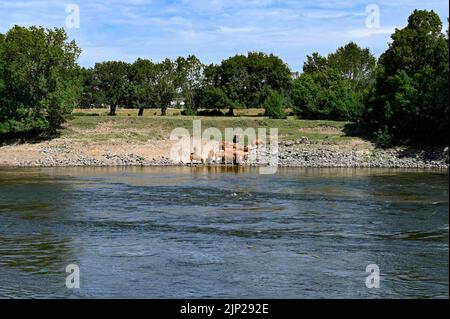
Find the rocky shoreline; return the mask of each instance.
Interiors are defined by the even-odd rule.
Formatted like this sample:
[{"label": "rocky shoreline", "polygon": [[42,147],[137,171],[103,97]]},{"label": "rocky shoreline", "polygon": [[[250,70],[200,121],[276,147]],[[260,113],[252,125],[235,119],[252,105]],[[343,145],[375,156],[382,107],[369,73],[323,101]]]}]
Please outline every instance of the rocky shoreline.
[{"label": "rocky shoreline", "polygon": [[[314,144],[305,138],[295,141],[287,141],[279,143],[278,156],[278,166],[283,167],[362,168],[431,168],[448,169],[449,160],[448,147],[429,147],[425,149],[416,149],[398,148],[386,149],[344,150],[337,145]],[[84,154],[69,144],[64,143],[59,145],[47,145],[39,147],[39,158],[31,160],[19,160],[15,163],[7,166],[26,167],[75,167],[90,166],[95,167],[118,166],[187,166],[191,164],[175,163],[165,156],[150,158],[131,153],[115,153],[110,151],[94,156]],[[254,164],[244,162],[242,166],[258,166]]]},{"label": "rocky shoreline", "polygon": [[444,148],[431,147],[426,149],[414,150],[401,148],[389,149],[377,149],[361,151],[341,151],[337,149],[322,148],[310,149],[299,148],[292,145],[282,145],[279,151],[279,166],[292,167],[331,167],[364,168],[448,168],[449,162],[448,147]]}]

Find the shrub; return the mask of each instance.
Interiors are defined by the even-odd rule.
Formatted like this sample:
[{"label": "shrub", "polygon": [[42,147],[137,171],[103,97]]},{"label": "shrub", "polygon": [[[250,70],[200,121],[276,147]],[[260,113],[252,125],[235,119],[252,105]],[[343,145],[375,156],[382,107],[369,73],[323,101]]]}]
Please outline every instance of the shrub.
[{"label": "shrub", "polygon": [[275,91],[271,90],[265,100],[264,106],[265,110],[265,116],[267,116],[273,119],[284,119],[287,117],[285,111],[284,112],[285,101],[282,95]]},{"label": "shrub", "polygon": [[386,148],[392,145],[392,137],[387,126],[382,126],[384,127],[379,128],[377,132],[373,135],[375,135],[375,142],[378,147],[382,148]]}]

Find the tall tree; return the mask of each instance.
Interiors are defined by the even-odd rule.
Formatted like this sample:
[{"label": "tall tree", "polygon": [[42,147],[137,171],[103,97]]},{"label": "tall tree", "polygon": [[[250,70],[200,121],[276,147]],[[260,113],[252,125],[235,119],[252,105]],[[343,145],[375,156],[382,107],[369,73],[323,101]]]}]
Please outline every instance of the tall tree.
[{"label": "tall tree", "polygon": [[120,61],[106,61],[108,62],[96,63],[94,69],[94,81],[99,101],[104,104],[109,105],[110,109],[109,115],[114,116],[116,115],[116,110],[118,106],[122,106],[129,105],[130,101],[132,87],[130,79],[130,64]]},{"label": "tall tree", "polygon": [[221,89],[227,97],[229,104],[229,114],[232,115],[234,108],[259,107],[264,104],[264,99],[267,95],[266,93],[269,88],[282,94],[288,91],[291,85],[291,72],[288,66],[279,58],[273,55],[269,55],[259,52],[249,52],[247,56],[243,55],[237,55],[223,61],[216,69],[214,82],[215,86]]},{"label": "tall tree", "polygon": [[260,52],[250,52],[247,57],[247,71],[249,75],[249,94],[247,102],[247,107],[259,107],[265,103],[265,99],[270,95],[272,96],[275,94],[266,94],[271,90],[279,94],[284,95],[291,87],[291,79],[292,81],[291,71],[287,64],[278,57],[272,54],[268,55]]},{"label": "tall tree", "polygon": [[0,36],[0,95],[0,133],[12,133],[48,130],[54,132],[61,125],[77,103],[80,92],[80,85],[76,68],[76,61],[81,51],[73,41],[68,41],[67,35],[63,29],[45,29],[41,27],[32,27],[28,28],[15,26],[4,35]]},{"label": "tall tree", "polygon": [[241,108],[245,107],[247,92],[249,85],[249,76],[246,67],[247,58],[243,55],[237,55],[221,62],[217,75],[220,89],[224,92],[228,99],[230,105],[228,105],[229,109],[228,115],[234,116],[234,108]]},{"label": "tall tree", "polygon": [[160,107],[162,116],[166,116],[166,111],[169,106],[176,96],[177,92],[177,83],[176,64],[169,59],[166,59],[160,63],[156,67],[156,71],[155,94],[156,104]]},{"label": "tall tree", "polygon": [[448,97],[448,75],[449,63],[448,40],[442,32],[442,24],[438,15],[434,11],[415,10],[408,19],[408,25],[402,29],[397,29],[392,36],[392,40],[386,52],[380,57],[376,83],[370,99],[366,119],[386,142],[397,143],[448,143],[449,102]]},{"label": "tall tree", "polygon": [[134,62],[132,66],[132,72],[131,79],[133,90],[132,103],[139,109],[138,114],[139,116],[143,116],[144,110],[147,107],[153,108],[156,107],[156,90],[155,90],[157,78],[157,68],[155,64],[151,61],[146,59],[140,59],[140,58]]},{"label": "tall tree", "polygon": [[205,83],[204,72],[205,67],[195,55],[191,55],[186,58],[180,56],[176,61],[177,88],[181,92],[181,96],[184,98],[185,107],[186,109],[195,110],[198,108],[199,99],[199,95]]}]

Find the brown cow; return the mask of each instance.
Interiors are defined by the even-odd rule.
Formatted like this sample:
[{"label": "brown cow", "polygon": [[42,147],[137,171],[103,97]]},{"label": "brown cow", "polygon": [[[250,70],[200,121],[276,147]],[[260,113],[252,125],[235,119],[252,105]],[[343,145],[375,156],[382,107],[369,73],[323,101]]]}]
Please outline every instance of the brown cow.
[{"label": "brown cow", "polygon": [[248,159],[248,152],[236,150],[227,150],[225,151],[223,150],[219,152],[223,164],[228,163],[232,163],[236,165],[237,164],[243,161]]},{"label": "brown cow", "polygon": [[205,161],[204,160],[202,157],[194,153],[191,153],[190,156],[190,162],[192,166],[194,160],[202,163],[203,165]]},{"label": "brown cow", "polygon": [[247,145],[242,146],[241,144],[235,144],[230,142],[224,141],[226,142],[220,142],[219,148],[224,151],[227,150],[238,150],[248,152],[248,148],[249,149]]},{"label": "brown cow", "polygon": [[264,143],[261,139],[257,139],[253,141],[252,144],[254,146],[258,146],[262,145],[263,147]]}]

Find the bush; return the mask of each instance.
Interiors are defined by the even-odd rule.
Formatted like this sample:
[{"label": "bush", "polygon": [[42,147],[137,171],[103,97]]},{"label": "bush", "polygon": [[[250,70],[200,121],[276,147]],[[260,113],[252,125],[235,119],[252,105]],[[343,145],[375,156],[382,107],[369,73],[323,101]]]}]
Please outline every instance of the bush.
[{"label": "bush", "polygon": [[271,90],[265,100],[264,106],[265,110],[265,116],[267,116],[273,119],[286,119],[287,116],[284,110],[285,102],[285,101],[282,95],[275,91]]},{"label": "bush", "polygon": [[378,129],[378,131],[374,134],[375,136],[375,142],[378,147],[382,148],[386,148],[392,145],[392,137],[387,126],[383,126],[383,127]]}]

